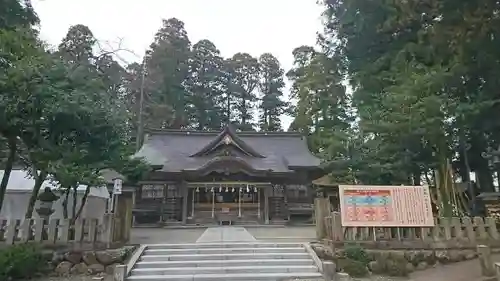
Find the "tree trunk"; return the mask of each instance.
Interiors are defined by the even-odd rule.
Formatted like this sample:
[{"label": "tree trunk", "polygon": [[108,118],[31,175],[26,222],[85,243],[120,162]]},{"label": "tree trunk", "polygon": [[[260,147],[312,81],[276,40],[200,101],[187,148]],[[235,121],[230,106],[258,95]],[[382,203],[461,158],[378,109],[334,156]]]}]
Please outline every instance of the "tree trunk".
[{"label": "tree trunk", "polygon": [[73,219],[76,215],[77,201],[77,195],[78,197],[77,191],[78,185],[76,185],[72,188],[73,192],[73,196],[72,200],[73,198],[72,213],[72,214]]},{"label": "tree trunk", "polygon": [[493,178],[490,170],[486,163],[485,162],[486,165],[482,165],[475,171],[476,173],[476,179],[479,185],[481,193],[482,192],[494,192]]},{"label": "tree trunk", "polygon": [[72,220],[71,224],[74,224],[76,221],[80,216],[86,203],[90,190],[90,185],[87,185],[86,189],[81,201],[81,205],[80,205],[78,210]]},{"label": "tree trunk", "polygon": [[65,197],[62,203],[63,209],[63,217],[64,219],[68,219],[69,218],[68,205],[69,195],[71,188],[67,187],[66,186],[64,197],[65,195]]},{"label": "tree trunk", "polygon": [[412,174],[412,185],[416,186],[420,186],[421,184],[421,178],[422,174],[420,168],[418,167],[414,167]]},{"label": "tree trunk", "polygon": [[27,210],[25,216],[26,220],[32,218],[33,213],[36,201],[41,187],[47,176],[47,172],[41,170],[39,175],[36,171],[36,170],[34,171],[35,177],[35,182],[31,196],[29,200],[29,202]]},{"label": "tree trunk", "polygon": [[3,204],[3,203],[7,189],[8,183],[15,159],[17,146],[16,138],[14,137],[9,137],[7,143],[8,141],[8,154],[7,159],[5,163],[5,165],[3,177],[0,184],[0,211],[1,211]]}]

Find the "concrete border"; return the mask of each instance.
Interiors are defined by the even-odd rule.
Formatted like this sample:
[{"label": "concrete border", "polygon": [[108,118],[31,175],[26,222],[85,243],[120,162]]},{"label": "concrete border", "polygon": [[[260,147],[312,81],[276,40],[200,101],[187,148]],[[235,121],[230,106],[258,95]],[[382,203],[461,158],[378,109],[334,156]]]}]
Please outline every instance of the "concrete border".
[{"label": "concrete border", "polygon": [[284,242],[262,241],[257,240],[255,241],[236,241],[214,242],[208,242],[186,243],[168,243],[164,244],[160,243],[154,244],[146,244],[145,246],[153,248],[156,247],[179,247],[190,246],[197,247],[195,246],[208,247],[212,246],[225,248],[223,247],[227,245],[236,246],[253,246],[257,245],[264,246],[274,246],[278,244],[285,245],[295,246],[304,244],[305,243],[289,242]]},{"label": "concrete border", "polygon": [[323,264],[321,260],[317,255],[315,251],[313,249],[309,243],[303,243],[303,245],[307,252],[309,253],[313,260],[316,265],[321,273],[323,273]]},{"label": "concrete border", "polygon": [[[221,225],[213,224],[214,225],[207,224],[202,225],[135,225],[131,228],[144,229],[194,229],[214,227],[218,227]],[[316,226],[313,224],[300,224],[294,225],[296,224],[287,225],[289,224],[282,225],[278,224],[276,225],[268,224],[270,225],[262,224],[251,224],[247,225],[243,224],[241,225],[232,225],[234,226],[238,226],[246,228],[276,228],[299,227],[309,227]]]},{"label": "concrete border", "polygon": [[126,265],[126,276],[128,276],[132,270],[135,264],[139,259],[148,246],[146,245],[140,245],[134,252],[130,257]]}]

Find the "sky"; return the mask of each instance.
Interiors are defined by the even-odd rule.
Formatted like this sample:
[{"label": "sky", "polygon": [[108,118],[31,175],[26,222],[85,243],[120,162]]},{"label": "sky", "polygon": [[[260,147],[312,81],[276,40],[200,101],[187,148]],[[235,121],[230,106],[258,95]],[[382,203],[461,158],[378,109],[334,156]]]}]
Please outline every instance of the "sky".
[{"label": "sky", "polygon": [[[315,45],[317,32],[321,30],[321,6],[317,5],[315,0],[141,0],[32,0],[33,5],[41,20],[41,38],[51,45],[56,46],[65,35],[70,26],[78,24],[87,25],[106,50],[125,49],[117,54],[126,63],[140,61],[145,51],[149,46],[157,30],[161,27],[162,19],[175,17],[183,21],[191,42],[194,43],[202,39],[209,39],[218,47],[223,57],[229,57],[238,52],[245,52],[257,57],[266,52],[270,52],[280,60],[285,71],[291,68],[293,61],[292,50],[302,45]],[[282,122],[285,129],[290,123],[292,118],[284,116]]]}]

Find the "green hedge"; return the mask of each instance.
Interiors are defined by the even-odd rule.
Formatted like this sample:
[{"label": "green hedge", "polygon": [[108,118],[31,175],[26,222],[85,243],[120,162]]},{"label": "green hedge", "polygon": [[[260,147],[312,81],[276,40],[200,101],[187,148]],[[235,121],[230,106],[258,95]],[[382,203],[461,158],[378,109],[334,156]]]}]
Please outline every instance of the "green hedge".
[{"label": "green hedge", "polygon": [[35,276],[39,273],[46,269],[47,261],[44,256],[42,250],[38,245],[28,244],[17,244],[0,250],[0,280],[12,280],[30,278]]}]

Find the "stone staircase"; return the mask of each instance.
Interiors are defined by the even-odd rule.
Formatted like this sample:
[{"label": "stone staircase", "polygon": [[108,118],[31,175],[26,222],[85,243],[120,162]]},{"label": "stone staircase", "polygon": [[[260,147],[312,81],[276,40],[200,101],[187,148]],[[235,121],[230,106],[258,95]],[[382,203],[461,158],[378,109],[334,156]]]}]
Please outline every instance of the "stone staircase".
[{"label": "stone staircase", "polygon": [[303,279],[321,278],[322,276],[312,257],[302,243],[240,242],[226,242],[221,243],[172,244],[166,245],[148,245],[132,268],[126,279],[132,281],[176,280],[180,281],[189,280],[244,280],[248,281],[263,280],[282,280],[298,278]]}]

